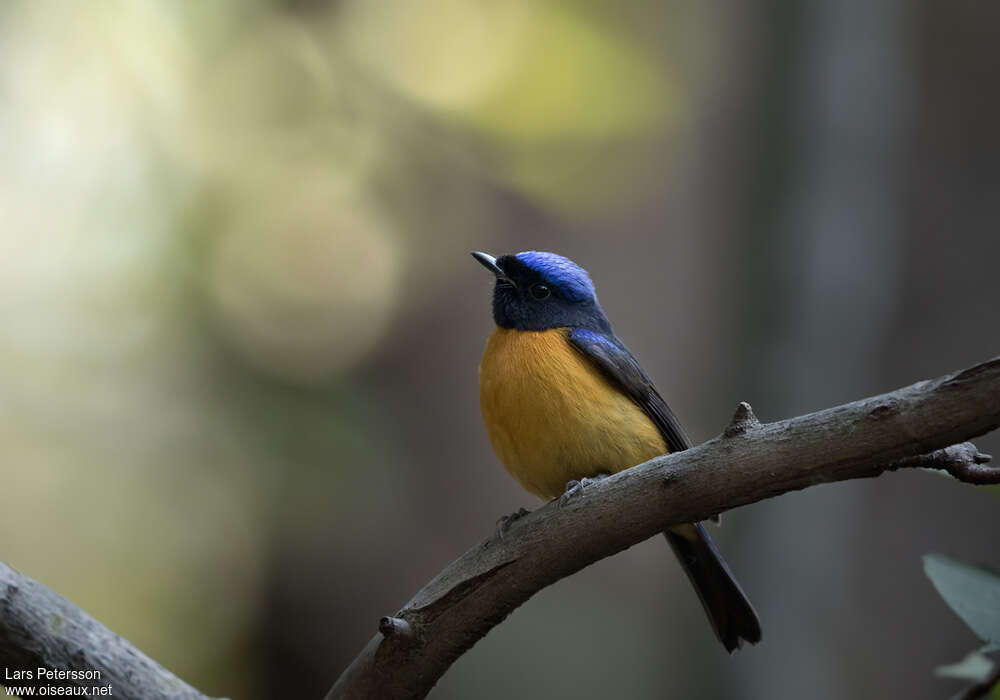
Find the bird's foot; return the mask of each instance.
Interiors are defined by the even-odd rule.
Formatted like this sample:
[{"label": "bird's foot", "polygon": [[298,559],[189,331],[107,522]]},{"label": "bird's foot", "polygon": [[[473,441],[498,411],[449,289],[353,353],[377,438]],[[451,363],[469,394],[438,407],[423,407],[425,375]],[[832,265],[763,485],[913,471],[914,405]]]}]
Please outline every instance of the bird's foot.
[{"label": "bird's foot", "polygon": [[574,498],[582,494],[588,486],[610,476],[605,473],[600,473],[592,477],[585,477],[579,480],[572,480],[567,483],[565,491],[559,498],[559,507],[563,507]]},{"label": "bird's foot", "polygon": [[503,516],[497,520],[496,527],[496,533],[497,537],[501,542],[504,539],[504,535],[513,522],[529,514],[531,512],[522,507],[515,512],[511,514]]}]

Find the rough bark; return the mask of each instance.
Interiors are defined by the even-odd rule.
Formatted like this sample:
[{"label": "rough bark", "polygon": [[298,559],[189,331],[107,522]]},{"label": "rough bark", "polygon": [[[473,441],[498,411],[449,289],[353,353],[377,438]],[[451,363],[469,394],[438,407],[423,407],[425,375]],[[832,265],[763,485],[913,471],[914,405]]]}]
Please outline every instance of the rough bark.
[{"label": "rough bark", "polygon": [[[141,652],[126,640],[115,634],[71,602],[5,564],[0,563],[0,663],[8,672],[31,671],[36,677],[31,679],[1,680],[6,686],[52,686],[85,688],[111,686],[111,697],[129,700],[208,700],[206,696],[187,684]],[[39,667],[60,671],[100,672],[99,679],[51,680],[36,678]]]},{"label": "rough bark", "polygon": [[683,452],[663,456],[587,486],[582,494],[561,505],[555,501],[513,522],[502,538],[497,535],[481,542],[442,571],[393,616],[382,619],[377,633],[335,683],[326,698],[422,698],[454,661],[522,603],[544,587],[591,564],[657,534],[670,525],[707,519],[713,514],[813,485],[856,478],[875,477],[886,471],[922,467],[944,469],[960,480],[978,483],[1000,483],[1000,470],[986,466],[989,458],[964,441],[1000,427],[1000,357],[962,371],[895,391],[795,418],[767,424],[759,424],[748,404],[740,404],[730,426],[718,437]]},{"label": "rough bark", "polygon": [[[425,696],[451,663],[535,592],[584,567],[661,532],[668,525],[707,519],[722,511],[820,483],[875,476],[887,471],[915,468],[943,469],[962,481],[977,484],[1000,484],[1000,472],[966,440],[1000,427],[1000,357],[968,369],[881,395],[784,421],[761,425],[747,403],[740,404],[729,426],[717,438],[683,452],[663,456],[589,485],[564,503],[554,502],[510,522],[509,529],[478,544],[440,573],[395,614],[378,620],[378,631],[329,692],[326,698],[412,698]],[[200,699],[205,697],[61,596],[5,565],[0,563],[0,663],[9,669],[99,670],[102,679],[75,681],[77,687],[112,684],[114,697],[130,699]]]}]

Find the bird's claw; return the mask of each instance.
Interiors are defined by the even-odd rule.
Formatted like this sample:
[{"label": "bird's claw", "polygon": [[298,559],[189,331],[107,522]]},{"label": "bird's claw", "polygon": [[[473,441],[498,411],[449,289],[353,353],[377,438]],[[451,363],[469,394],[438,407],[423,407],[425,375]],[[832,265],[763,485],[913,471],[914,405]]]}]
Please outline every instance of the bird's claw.
[{"label": "bird's claw", "polygon": [[509,529],[512,523],[528,514],[531,512],[521,506],[516,512],[503,516],[497,520],[496,527],[496,532],[497,538],[501,541],[503,541],[505,532]]},{"label": "bird's claw", "polygon": [[588,486],[605,478],[609,475],[604,473],[600,473],[592,477],[585,477],[579,480],[572,480],[567,482],[565,491],[559,498],[559,507],[563,507],[574,498],[582,493]]},{"label": "bird's claw", "polygon": [[579,480],[572,480],[567,483],[564,493],[559,498],[559,507],[562,507],[583,491],[585,485]]}]

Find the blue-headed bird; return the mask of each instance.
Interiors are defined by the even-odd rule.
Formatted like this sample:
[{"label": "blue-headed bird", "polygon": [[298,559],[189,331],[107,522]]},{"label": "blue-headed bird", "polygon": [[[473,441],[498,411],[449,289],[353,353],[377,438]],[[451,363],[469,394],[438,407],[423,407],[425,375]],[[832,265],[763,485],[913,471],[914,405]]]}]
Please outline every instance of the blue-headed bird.
[{"label": "blue-headed bird", "polygon": [[[577,490],[581,480],[617,472],[666,453],[687,449],[691,443],[680,423],[624,343],[617,338],[596,296],[594,285],[585,270],[567,258],[553,253],[530,251],[497,258],[477,251],[472,255],[496,276],[492,305],[496,327],[487,344],[480,369],[480,400],[484,422],[492,445],[504,466],[526,490],[544,499],[561,497],[570,483]],[[697,593],[718,638],[730,653],[745,640],[755,644],[762,638],[758,616],[701,523],[692,523],[669,528],[664,533]]]}]

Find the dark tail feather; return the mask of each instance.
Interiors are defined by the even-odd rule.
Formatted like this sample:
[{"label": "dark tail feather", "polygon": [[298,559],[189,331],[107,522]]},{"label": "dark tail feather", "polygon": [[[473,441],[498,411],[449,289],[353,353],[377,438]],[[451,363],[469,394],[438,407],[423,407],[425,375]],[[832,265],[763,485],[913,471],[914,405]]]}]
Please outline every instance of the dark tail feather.
[{"label": "dark tail feather", "polygon": [[744,640],[755,644],[761,640],[761,629],[759,620],[755,611],[724,560],[701,524],[688,524],[666,530],[664,534],[677,556],[694,587],[718,638],[729,652],[739,648]]}]

